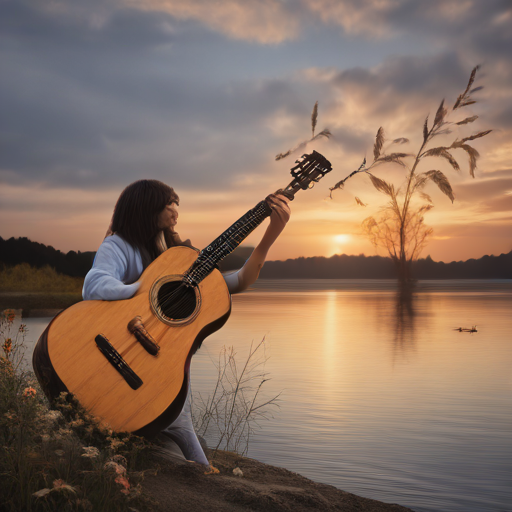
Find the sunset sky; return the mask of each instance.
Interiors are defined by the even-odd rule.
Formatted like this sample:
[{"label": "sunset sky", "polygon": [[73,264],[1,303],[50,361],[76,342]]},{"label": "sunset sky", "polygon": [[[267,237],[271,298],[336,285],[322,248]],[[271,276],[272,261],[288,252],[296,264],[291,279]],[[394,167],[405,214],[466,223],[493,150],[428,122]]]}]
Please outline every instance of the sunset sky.
[{"label": "sunset sky", "polygon": [[[62,250],[95,251],[104,237],[118,193],[130,182],[144,177],[162,180],[175,188],[181,199],[178,232],[201,249],[263,197],[290,182],[289,169],[300,152],[278,162],[273,158],[311,136],[311,112],[315,101],[319,101],[318,131],[328,127],[334,137],[309,144],[307,150],[320,150],[333,163],[333,172],[311,190],[299,193],[292,205],[292,219],[268,257],[272,259],[376,252],[362,232],[361,223],[387,203],[365,175],[356,175],[329,200],[329,188],[360,165],[363,158],[372,159],[375,134],[381,125],[389,139],[408,137],[410,142],[399,149],[416,154],[420,146],[425,116],[433,117],[443,97],[450,107],[466,86],[472,67],[482,65],[474,86],[485,86],[472,96],[479,101],[451,120],[478,115],[477,122],[459,127],[439,142],[449,145],[454,139],[492,128],[492,133],[471,143],[481,154],[475,178],[470,178],[466,153],[454,153],[462,166],[459,174],[436,158],[422,163],[420,170],[443,170],[454,188],[454,204],[432,183],[425,189],[436,205],[424,218],[435,231],[422,255],[447,262],[512,251],[512,4],[507,0],[129,0],[4,0],[0,1],[0,237],[26,237]],[[389,165],[379,167],[374,174],[399,186],[405,170]],[[263,227],[246,242],[256,244]],[[368,205],[359,207],[356,196]]]}]

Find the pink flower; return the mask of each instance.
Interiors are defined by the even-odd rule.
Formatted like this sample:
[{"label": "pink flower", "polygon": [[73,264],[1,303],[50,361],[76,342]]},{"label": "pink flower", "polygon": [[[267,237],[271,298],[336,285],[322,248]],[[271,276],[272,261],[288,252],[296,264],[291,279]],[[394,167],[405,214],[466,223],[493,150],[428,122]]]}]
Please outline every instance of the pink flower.
[{"label": "pink flower", "polygon": [[61,479],[57,479],[53,481],[53,489],[51,490],[64,491],[69,491],[75,493],[76,493],[76,491],[75,487],[65,483],[65,481]]},{"label": "pink flower", "polygon": [[127,478],[121,475],[118,475],[115,480],[115,482],[123,486],[124,488],[120,491],[124,494],[129,494],[130,484]]}]

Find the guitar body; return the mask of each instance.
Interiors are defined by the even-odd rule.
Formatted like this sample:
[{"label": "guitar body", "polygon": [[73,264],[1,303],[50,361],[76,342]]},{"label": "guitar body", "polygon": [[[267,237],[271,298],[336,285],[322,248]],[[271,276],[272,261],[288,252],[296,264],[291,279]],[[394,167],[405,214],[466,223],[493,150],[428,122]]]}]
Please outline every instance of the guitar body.
[{"label": "guitar body", "polygon": [[[191,358],[205,337],[221,328],[228,319],[231,309],[231,298],[221,273],[217,269],[205,277],[191,293],[195,293],[197,301],[194,312],[177,321],[164,317],[158,304],[160,289],[174,275],[174,281],[179,282],[180,276],[190,268],[199,254],[189,247],[175,247],[167,250],[146,269],[139,280],[140,286],[135,296],[130,299],[117,301],[83,301],[61,312],[51,323],[36,345],[33,361],[35,371],[47,395],[54,399],[62,391],[73,393],[82,405],[103,424],[119,431],[128,431],[147,436],[155,435],[177,418],[183,406],[187,393]],[[137,389],[115,365],[101,350],[97,341],[98,335],[107,340],[123,363],[138,380]],[[151,354],[130,328],[130,322],[138,317],[145,331],[158,348],[157,354]]]}]

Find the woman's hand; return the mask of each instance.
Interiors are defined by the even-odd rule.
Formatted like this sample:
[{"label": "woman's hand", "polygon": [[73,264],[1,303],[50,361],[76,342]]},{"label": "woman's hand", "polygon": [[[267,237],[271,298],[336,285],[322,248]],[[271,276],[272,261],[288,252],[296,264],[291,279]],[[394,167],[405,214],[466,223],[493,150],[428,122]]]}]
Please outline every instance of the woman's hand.
[{"label": "woman's hand", "polygon": [[273,210],[270,217],[270,221],[269,230],[277,236],[282,232],[290,217],[291,213],[289,205],[289,201],[283,194],[271,194],[266,199],[267,202],[272,209]]}]

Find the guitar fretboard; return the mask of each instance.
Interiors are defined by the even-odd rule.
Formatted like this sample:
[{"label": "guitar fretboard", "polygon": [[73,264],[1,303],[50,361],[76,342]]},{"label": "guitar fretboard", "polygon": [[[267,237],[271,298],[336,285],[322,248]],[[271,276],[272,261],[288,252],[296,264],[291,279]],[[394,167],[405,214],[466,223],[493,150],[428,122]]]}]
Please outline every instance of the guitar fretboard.
[{"label": "guitar fretboard", "polygon": [[215,269],[220,261],[236,249],[256,227],[260,225],[264,219],[270,215],[272,211],[266,201],[262,201],[241,217],[217,238],[205,248],[200,253],[197,259],[192,266],[184,275],[184,281],[192,286],[196,286]]}]

